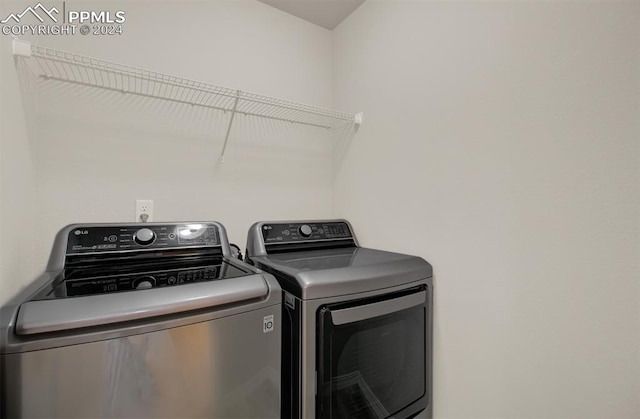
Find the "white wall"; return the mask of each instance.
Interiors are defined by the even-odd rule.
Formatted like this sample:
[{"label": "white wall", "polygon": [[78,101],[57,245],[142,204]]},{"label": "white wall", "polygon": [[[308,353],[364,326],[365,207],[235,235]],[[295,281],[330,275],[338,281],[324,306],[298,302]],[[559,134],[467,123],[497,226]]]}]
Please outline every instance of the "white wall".
[{"label": "white wall", "polygon": [[[27,219],[35,224],[38,233],[35,241],[21,240],[20,248],[8,253],[29,259],[34,267],[9,278],[10,268],[3,269],[0,285],[13,280],[24,286],[31,278],[32,270],[43,270],[55,232],[70,222],[133,222],[135,199],[154,199],[155,221],[186,220],[220,220],[227,228],[231,241],[243,246],[250,223],[263,219],[330,217],[332,205],[330,140],[316,138],[316,133],[304,128],[237,117],[231,135],[224,165],[217,162],[227,127],[211,111],[50,81],[38,83],[37,135],[31,148],[23,137],[12,140],[21,146],[11,152],[11,159],[29,175],[11,184],[16,190],[3,192],[3,203],[36,188],[32,202],[23,197],[12,205],[19,224],[10,227],[16,232]],[[43,45],[168,74],[312,104],[330,107],[332,102],[331,32],[253,0],[206,2],[67,2],[69,8],[92,10],[126,10],[123,36],[45,36],[39,42]],[[6,79],[3,72],[2,96],[16,89],[13,78]],[[10,247],[10,242],[3,237],[3,246]],[[25,252],[24,246],[33,247],[33,252]]]},{"label": "white wall", "polygon": [[28,137],[17,73],[11,58],[11,42],[7,39],[0,39],[0,53],[3,57],[0,62],[0,135],[0,302],[3,302],[17,291],[26,278],[31,278],[36,272],[33,267],[33,241],[29,239],[34,232],[35,177],[32,154],[32,145]]},{"label": "white wall", "polygon": [[[12,59],[11,38],[2,36],[0,40],[0,304],[7,299],[38,272],[33,263],[34,242],[31,238],[35,232],[35,171],[33,157],[34,145],[29,136],[28,124],[19,79],[19,74]],[[4,19],[7,8],[5,4],[0,4],[0,14]],[[32,123],[32,129],[36,129]]]},{"label": "white wall", "polygon": [[365,122],[352,142],[335,181],[335,214],[352,220],[362,244],[418,254],[435,265],[435,374],[434,405],[436,418],[640,418],[640,315],[639,246],[640,2],[400,2],[368,0],[334,31],[334,107],[364,111]]}]

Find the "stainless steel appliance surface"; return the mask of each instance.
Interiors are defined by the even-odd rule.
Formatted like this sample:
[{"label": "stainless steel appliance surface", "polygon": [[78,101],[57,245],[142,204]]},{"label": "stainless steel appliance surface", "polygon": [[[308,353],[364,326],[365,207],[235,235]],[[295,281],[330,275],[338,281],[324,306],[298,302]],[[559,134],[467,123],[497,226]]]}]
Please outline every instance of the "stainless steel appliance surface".
[{"label": "stainless steel appliance surface", "polygon": [[431,265],[420,257],[360,247],[350,224],[344,220],[316,220],[312,221],[279,221],[254,223],[248,234],[246,260],[276,277],[283,289],[282,418],[387,418],[432,417],[432,309],[433,293]]},{"label": "stainless steel appliance surface", "polygon": [[64,227],[56,237],[46,272],[0,309],[0,417],[137,417],[280,418],[281,346],[281,289],[274,277],[231,257],[224,226],[216,222],[182,222],[178,223],[114,224],[77,224]]}]

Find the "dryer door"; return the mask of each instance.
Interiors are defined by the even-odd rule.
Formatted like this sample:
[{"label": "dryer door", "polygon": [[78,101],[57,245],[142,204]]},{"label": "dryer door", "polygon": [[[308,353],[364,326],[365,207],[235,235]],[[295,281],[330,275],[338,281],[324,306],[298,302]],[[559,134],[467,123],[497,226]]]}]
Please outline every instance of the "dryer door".
[{"label": "dryer door", "polygon": [[322,306],[318,312],[319,332],[317,366],[318,379],[316,412],[318,418],[402,418],[411,416],[425,408],[428,402],[427,379],[427,356],[428,294],[424,286],[379,297]]}]

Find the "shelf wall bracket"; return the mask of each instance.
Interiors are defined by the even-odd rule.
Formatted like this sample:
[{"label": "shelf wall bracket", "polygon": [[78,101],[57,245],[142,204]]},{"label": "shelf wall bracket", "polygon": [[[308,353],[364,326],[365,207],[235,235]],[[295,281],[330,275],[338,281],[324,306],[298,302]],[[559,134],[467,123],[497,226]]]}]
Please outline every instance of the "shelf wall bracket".
[{"label": "shelf wall bracket", "polygon": [[232,112],[229,123],[226,133],[219,161],[224,164],[224,157],[229,138],[230,132],[234,119],[236,112],[239,99],[241,91],[237,90]]},{"label": "shelf wall bracket", "polygon": [[21,40],[15,37],[12,42],[12,52],[14,56],[18,56],[30,58],[32,49],[31,48],[31,42]]},{"label": "shelf wall bracket", "polygon": [[361,112],[354,115],[354,124],[359,127],[362,124],[363,120],[363,113]]}]

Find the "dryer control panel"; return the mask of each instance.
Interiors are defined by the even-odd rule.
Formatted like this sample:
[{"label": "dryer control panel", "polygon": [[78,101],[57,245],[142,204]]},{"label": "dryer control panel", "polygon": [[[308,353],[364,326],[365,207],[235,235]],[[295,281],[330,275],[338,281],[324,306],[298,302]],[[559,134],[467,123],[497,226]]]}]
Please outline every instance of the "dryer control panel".
[{"label": "dryer control panel", "polygon": [[348,224],[344,222],[300,222],[298,223],[275,223],[263,224],[261,229],[263,240],[266,245],[278,243],[290,243],[316,241],[352,239],[353,236]]},{"label": "dryer control panel", "polygon": [[66,255],[89,253],[99,253],[151,249],[155,250],[167,248],[202,247],[221,246],[220,235],[217,227],[213,224],[195,224],[191,223],[171,224],[154,223],[150,224],[136,223],[138,224],[111,226],[77,226],[68,233]]}]

